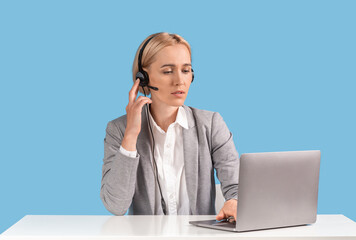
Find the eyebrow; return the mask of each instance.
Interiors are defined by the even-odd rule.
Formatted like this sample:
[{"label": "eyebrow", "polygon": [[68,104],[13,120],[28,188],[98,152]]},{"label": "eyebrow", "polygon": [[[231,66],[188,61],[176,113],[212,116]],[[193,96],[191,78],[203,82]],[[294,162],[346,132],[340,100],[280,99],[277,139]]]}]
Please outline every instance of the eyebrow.
[{"label": "eyebrow", "polygon": [[[165,64],[160,67],[161,68],[168,66],[174,67],[177,65],[173,64]],[[191,64],[190,63],[187,63],[183,64],[183,66],[191,66]]]}]

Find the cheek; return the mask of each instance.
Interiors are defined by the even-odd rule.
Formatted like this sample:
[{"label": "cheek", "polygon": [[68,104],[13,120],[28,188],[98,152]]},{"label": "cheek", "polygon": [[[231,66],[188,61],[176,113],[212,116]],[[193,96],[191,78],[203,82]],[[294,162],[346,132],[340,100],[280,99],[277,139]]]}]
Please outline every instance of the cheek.
[{"label": "cheek", "polygon": [[149,75],[150,81],[153,85],[154,82],[156,84],[163,85],[168,82],[170,78],[167,76],[163,74],[159,73],[151,73],[153,74]]}]

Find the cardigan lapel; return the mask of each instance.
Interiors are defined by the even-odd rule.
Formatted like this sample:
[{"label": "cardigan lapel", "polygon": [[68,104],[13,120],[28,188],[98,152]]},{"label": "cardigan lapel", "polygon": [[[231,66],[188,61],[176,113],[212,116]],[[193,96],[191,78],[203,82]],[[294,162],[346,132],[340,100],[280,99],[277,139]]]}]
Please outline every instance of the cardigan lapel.
[{"label": "cardigan lapel", "polygon": [[194,116],[192,110],[187,106],[183,105],[186,113],[188,124],[188,129],[183,128],[183,139],[184,159],[185,171],[187,188],[190,208],[190,214],[197,215],[196,208],[197,197],[198,183],[198,169],[199,147],[199,141]]},{"label": "cardigan lapel", "polygon": [[[144,172],[144,176],[148,176],[142,181],[145,185],[144,189],[147,189],[147,194],[149,210],[150,214],[155,214],[155,203],[156,199],[155,193],[156,189],[156,183],[154,167],[153,162],[153,141],[147,120],[147,104],[145,104],[142,109],[141,116],[141,130],[137,140],[137,150],[141,156],[140,161],[141,166],[142,164],[142,171]],[[143,176],[138,176],[141,177]]]}]

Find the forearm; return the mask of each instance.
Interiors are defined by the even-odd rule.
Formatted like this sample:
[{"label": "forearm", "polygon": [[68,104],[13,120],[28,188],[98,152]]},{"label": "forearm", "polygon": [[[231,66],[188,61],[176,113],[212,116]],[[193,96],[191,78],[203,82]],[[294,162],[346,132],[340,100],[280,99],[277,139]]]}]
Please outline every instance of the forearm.
[{"label": "forearm", "polygon": [[239,169],[239,155],[236,149],[233,139],[233,135],[227,127],[220,114],[215,114],[213,118],[212,131],[212,157],[215,169],[216,169],[218,178],[221,183],[221,187],[223,195],[226,200],[237,197],[238,191]]}]

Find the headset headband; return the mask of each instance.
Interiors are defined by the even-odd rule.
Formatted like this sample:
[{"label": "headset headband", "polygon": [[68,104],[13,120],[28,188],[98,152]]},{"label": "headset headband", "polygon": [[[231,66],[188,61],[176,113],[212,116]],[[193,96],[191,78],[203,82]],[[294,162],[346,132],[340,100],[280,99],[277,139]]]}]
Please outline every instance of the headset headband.
[{"label": "headset headband", "polygon": [[143,71],[141,63],[141,60],[144,48],[145,48],[148,43],[154,36],[153,36],[147,40],[142,47],[139,54],[138,61],[138,68],[139,72],[142,72]]}]

